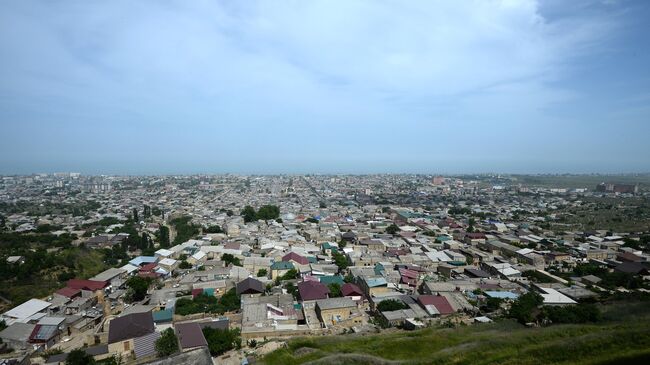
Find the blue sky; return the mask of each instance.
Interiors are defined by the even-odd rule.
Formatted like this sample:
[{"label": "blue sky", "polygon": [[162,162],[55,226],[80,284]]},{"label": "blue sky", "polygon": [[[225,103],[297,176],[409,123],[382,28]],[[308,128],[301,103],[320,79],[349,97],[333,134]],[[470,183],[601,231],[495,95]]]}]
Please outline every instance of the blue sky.
[{"label": "blue sky", "polygon": [[220,173],[342,173],[407,172],[430,173],[492,172],[538,173],[557,172],[650,172],[650,2],[641,0],[463,1],[32,1],[1,1],[0,7],[0,174],[66,171],[119,174]]}]

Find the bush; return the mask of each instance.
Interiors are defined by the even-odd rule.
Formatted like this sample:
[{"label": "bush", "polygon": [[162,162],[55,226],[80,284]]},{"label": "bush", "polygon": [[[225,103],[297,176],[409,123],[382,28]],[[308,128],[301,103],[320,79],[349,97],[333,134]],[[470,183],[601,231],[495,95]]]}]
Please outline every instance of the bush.
[{"label": "bush", "polygon": [[223,313],[236,310],[240,308],[240,298],[237,296],[235,288],[232,288],[222,296],[219,298],[205,294],[199,295],[192,299],[186,298],[181,298],[177,300],[175,308],[176,314],[182,315],[186,315],[198,313],[212,313],[223,314]]},{"label": "bush", "polygon": [[580,304],[576,305],[564,306],[560,307],[548,306],[543,307],[543,316],[553,323],[571,323],[576,324],[592,322],[598,322],[601,318],[601,311],[593,304]]},{"label": "bush", "polygon": [[237,349],[241,348],[240,329],[227,329],[223,330],[219,329],[215,329],[208,327],[206,327],[202,330],[207,342],[209,350],[212,356],[219,356],[228,351],[236,348]]},{"label": "bush", "polygon": [[155,348],[158,356],[163,357],[169,356],[179,351],[178,339],[173,329],[169,328],[162,332],[161,337],[155,341]]},{"label": "bush", "polygon": [[408,306],[406,304],[399,300],[393,299],[388,299],[380,302],[377,306],[377,310],[381,312],[393,311],[403,309],[408,309]]},{"label": "bush", "polygon": [[531,291],[527,293],[522,295],[513,302],[510,309],[509,316],[512,318],[516,319],[523,324],[531,322],[536,318],[536,313],[537,309],[543,302],[543,297],[536,292]]}]

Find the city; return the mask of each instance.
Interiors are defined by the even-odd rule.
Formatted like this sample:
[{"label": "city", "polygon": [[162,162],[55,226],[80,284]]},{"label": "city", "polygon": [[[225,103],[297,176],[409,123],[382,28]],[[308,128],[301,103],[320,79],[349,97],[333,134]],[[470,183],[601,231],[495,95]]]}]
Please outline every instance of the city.
[{"label": "city", "polygon": [[597,322],[609,308],[650,297],[650,175],[601,176],[597,175],[556,176],[500,175],[450,176],[420,175],[292,175],[86,176],[75,172],[2,177],[0,185],[1,252],[1,358],[49,364],[65,363],[69,356],[89,357],[100,363],[166,363],[165,359],[187,363],[251,364],[264,359],[269,363],[295,336],[369,336],[386,332],[483,325],[509,318],[531,327]]},{"label": "city", "polygon": [[110,0],[0,0],[0,365],[650,365],[650,0]]}]

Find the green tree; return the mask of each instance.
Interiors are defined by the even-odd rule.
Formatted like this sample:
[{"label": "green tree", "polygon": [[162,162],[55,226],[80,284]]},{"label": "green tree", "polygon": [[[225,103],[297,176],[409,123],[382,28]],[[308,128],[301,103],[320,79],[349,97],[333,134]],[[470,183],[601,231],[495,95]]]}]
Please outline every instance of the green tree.
[{"label": "green tree", "polygon": [[132,301],[139,301],[144,299],[147,293],[148,288],[151,284],[151,278],[144,278],[137,276],[133,276],[126,281],[126,285],[130,291],[130,296]]},{"label": "green tree", "polygon": [[257,214],[254,208],[250,206],[245,206],[240,215],[244,218],[244,222],[246,223],[251,222],[256,220]]},{"label": "green tree", "polygon": [[514,301],[510,307],[509,316],[516,319],[523,324],[531,322],[537,317],[538,308],[543,302],[543,297],[538,293],[533,291],[529,291],[528,293],[522,295]]},{"label": "green tree", "polygon": [[290,269],[279,279],[284,280],[290,280],[297,279],[299,276],[299,272],[295,269]]},{"label": "green tree", "polygon": [[336,283],[332,283],[328,285],[328,287],[330,292],[329,297],[335,298],[336,297],[342,297],[341,287],[340,284]]},{"label": "green tree", "polygon": [[139,222],[138,213],[137,209],[135,208],[133,208],[132,213],[132,217],[134,222]]},{"label": "green tree", "polygon": [[388,299],[381,301],[377,306],[377,310],[381,312],[389,311],[393,311],[403,309],[408,309],[407,305],[401,301],[396,299]]},{"label": "green tree", "polygon": [[269,274],[268,273],[267,269],[263,268],[259,270],[258,271],[256,276],[259,277],[265,277]]},{"label": "green tree", "polygon": [[192,267],[192,265],[186,261],[184,259],[179,265],[179,269],[191,269]]},{"label": "green tree", "polygon": [[160,338],[156,340],[155,344],[155,348],[157,353],[159,357],[166,357],[178,352],[179,350],[178,340],[173,329],[172,328],[168,328],[162,332]]},{"label": "green tree", "polygon": [[278,207],[274,205],[265,205],[261,207],[260,208],[257,213],[257,219],[268,220],[275,219],[279,217],[280,212],[279,207]]},{"label": "green tree", "polygon": [[223,232],[222,228],[218,225],[213,225],[206,228],[204,229],[204,233],[223,233]]},{"label": "green tree", "polygon": [[236,266],[242,266],[240,259],[236,257],[231,254],[226,253],[222,255],[221,260],[227,265],[232,264]]},{"label": "green tree", "polygon": [[170,247],[169,230],[168,226],[160,225],[158,232],[158,236],[159,242],[161,248],[166,248]]},{"label": "green tree", "polygon": [[399,227],[397,225],[393,224],[392,224],[386,228],[386,233],[395,235],[399,230]]},{"label": "green tree", "polygon": [[332,256],[333,256],[335,264],[336,264],[339,269],[339,271],[344,271],[349,265],[349,263],[346,255],[342,254],[338,252],[334,252]]},{"label": "green tree", "polygon": [[209,327],[205,327],[202,331],[207,342],[209,350],[212,356],[219,356],[230,350],[241,348],[241,344],[240,329],[216,329]]},{"label": "green tree", "polygon": [[97,364],[93,357],[88,354],[82,349],[75,349],[68,354],[65,364],[68,365],[92,365]]}]

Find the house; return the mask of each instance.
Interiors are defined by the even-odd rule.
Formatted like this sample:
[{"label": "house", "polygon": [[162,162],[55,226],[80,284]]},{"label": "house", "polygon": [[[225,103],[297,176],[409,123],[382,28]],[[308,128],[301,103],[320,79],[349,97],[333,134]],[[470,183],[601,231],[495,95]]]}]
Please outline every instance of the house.
[{"label": "house", "polygon": [[2,331],[0,333],[0,339],[10,347],[16,350],[28,349],[30,347],[29,342],[30,337],[34,330],[36,325],[27,323],[15,322],[10,325]]},{"label": "house", "polygon": [[258,295],[264,293],[265,289],[264,284],[260,281],[250,277],[236,284],[236,290],[238,296],[243,294],[250,295]]},{"label": "house", "polygon": [[289,270],[295,270],[293,263],[289,262],[282,261],[278,262],[274,262],[271,266],[271,276],[274,281],[277,278],[281,277],[286,274]]},{"label": "house", "polygon": [[352,283],[345,283],[341,288],[342,295],[345,297],[349,297],[353,300],[358,301],[364,298],[364,295],[362,290],[356,285]]},{"label": "house", "polygon": [[559,306],[571,304],[577,304],[577,302],[565,295],[554,289],[541,287],[537,286],[540,291],[540,294],[543,298],[543,305],[550,305]]},{"label": "house", "polygon": [[321,322],[326,326],[337,325],[341,324],[345,325],[353,323],[362,323],[362,318],[359,313],[356,303],[351,298],[345,297],[339,298],[331,298],[319,300],[316,301],[316,312]]},{"label": "house", "polygon": [[624,262],[619,264],[614,267],[614,270],[618,272],[632,274],[643,275],[645,276],[650,275],[649,269],[644,264],[636,262]]},{"label": "house", "polygon": [[200,347],[207,347],[208,343],[203,334],[201,326],[196,322],[191,322],[189,323],[178,323],[174,325],[181,349],[184,351]]},{"label": "house", "polygon": [[301,300],[304,301],[310,301],[315,300],[324,299],[328,298],[329,288],[325,285],[319,282],[313,281],[304,281],[297,284]]},{"label": "house", "polygon": [[0,320],[4,320],[7,325],[10,325],[15,322],[29,322],[31,317],[35,317],[39,314],[44,314],[51,305],[51,303],[42,300],[36,299],[31,299],[26,302],[4,313],[0,316]]},{"label": "house", "polygon": [[168,273],[170,273],[174,271],[179,265],[179,261],[170,258],[166,258],[164,259],[163,259],[158,262],[158,266],[163,269]]},{"label": "house", "polygon": [[9,256],[8,258],[7,256],[6,262],[9,264],[24,264],[25,260],[25,257],[23,256]]},{"label": "house", "polygon": [[308,265],[309,263],[309,259],[294,252],[291,252],[283,256],[281,261],[286,262],[292,262],[301,265]]},{"label": "house", "polygon": [[104,282],[108,282],[112,288],[116,289],[120,287],[124,282],[126,275],[126,270],[119,268],[109,268],[101,273],[89,279],[93,281]]},{"label": "house", "polygon": [[143,312],[139,313],[134,313],[115,318],[109,322],[108,344],[109,348],[109,352],[128,355],[134,350],[136,339],[152,334],[155,330],[153,318],[151,312]]},{"label": "house", "polygon": [[417,301],[428,314],[432,316],[442,316],[451,314],[456,313],[449,302],[446,297],[439,295],[421,295],[417,297]]}]

